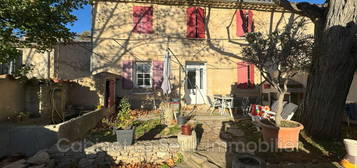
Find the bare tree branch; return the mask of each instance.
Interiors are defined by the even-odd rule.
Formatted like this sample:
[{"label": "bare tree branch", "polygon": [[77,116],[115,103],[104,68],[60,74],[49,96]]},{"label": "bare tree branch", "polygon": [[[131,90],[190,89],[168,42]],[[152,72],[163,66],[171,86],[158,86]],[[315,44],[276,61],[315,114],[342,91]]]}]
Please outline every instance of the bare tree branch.
[{"label": "bare tree branch", "polygon": [[317,19],[315,18],[320,18],[324,16],[325,6],[325,5],[326,4],[322,5],[311,4],[307,2],[300,2],[298,3],[290,2],[287,0],[274,0],[275,3],[285,9],[297,14],[311,18],[313,20]]}]

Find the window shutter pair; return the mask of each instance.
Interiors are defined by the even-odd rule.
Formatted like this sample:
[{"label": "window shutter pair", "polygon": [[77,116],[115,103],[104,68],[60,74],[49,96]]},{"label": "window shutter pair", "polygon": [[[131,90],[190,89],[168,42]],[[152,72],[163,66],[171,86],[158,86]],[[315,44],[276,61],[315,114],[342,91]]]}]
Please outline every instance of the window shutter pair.
[{"label": "window shutter pair", "polygon": [[145,34],[149,34],[153,33],[153,7],[134,6],[133,9],[133,32]]},{"label": "window shutter pair", "polygon": [[205,38],[205,13],[203,8],[197,7],[189,7],[186,12],[187,12],[187,38]]},{"label": "window shutter pair", "polygon": [[241,37],[245,36],[245,34],[250,32],[254,32],[254,27],[253,12],[251,10],[245,11],[247,10],[238,10],[236,13],[236,17],[237,33],[236,31],[237,36]]},{"label": "window shutter pair", "polygon": [[[122,75],[122,82],[123,89],[132,89],[134,85],[133,82],[133,69],[134,61],[123,61],[122,64],[122,70],[123,68]],[[153,74],[152,76],[153,88],[160,88],[163,78],[163,61],[152,61],[152,68]]]},{"label": "window shutter pair", "polygon": [[242,89],[250,88],[254,88],[254,66],[255,65],[244,62],[241,62],[237,63],[237,72],[238,78],[237,82],[238,88],[244,88]]}]

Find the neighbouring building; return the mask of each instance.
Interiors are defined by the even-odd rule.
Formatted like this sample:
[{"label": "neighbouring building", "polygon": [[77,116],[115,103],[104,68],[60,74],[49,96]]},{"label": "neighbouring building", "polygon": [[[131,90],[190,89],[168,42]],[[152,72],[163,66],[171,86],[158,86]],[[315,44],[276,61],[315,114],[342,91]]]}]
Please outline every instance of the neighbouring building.
[{"label": "neighbouring building", "polygon": [[[99,105],[99,97],[95,88],[95,84],[91,83],[90,60],[92,51],[90,41],[80,41],[76,40],[72,43],[68,44],[58,44],[49,51],[40,51],[33,48],[20,48],[22,55],[14,61],[7,64],[0,64],[1,75],[0,80],[0,88],[2,94],[6,96],[0,105],[0,122],[9,119],[21,113],[25,113],[33,117],[43,119],[44,123],[49,123],[58,122],[74,115],[94,109]],[[27,78],[14,79],[11,76],[16,76],[18,72],[25,65],[31,69],[26,75]]]}]

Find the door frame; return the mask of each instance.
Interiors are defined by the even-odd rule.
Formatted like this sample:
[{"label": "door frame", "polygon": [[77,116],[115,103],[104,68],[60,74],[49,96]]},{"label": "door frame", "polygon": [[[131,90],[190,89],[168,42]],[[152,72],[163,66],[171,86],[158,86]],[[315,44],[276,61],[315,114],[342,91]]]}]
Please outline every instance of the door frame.
[{"label": "door frame", "polygon": [[[195,103],[190,102],[186,101],[187,104],[207,104],[207,89],[208,91],[207,84],[207,64],[206,62],[192,61],[187,61],[185,64],[185,76],[186,78],[188,74],[187,73],[190,65],[191,66],[195,66],[197,72],[197,68],[203,68],[203,73],[202,78],[203,76],[202,83],[203,88],[202,89],[200,88],[201,91],[198,91],[197,96],[198,94],[203,97],[202,98],[203,103],[197,103],[197,99]],[[189,89],[188,88],[188,82],[189,81],[185,80],[185,93],[186,97],[184,98],[190,97],[190,93],[191,92],[187,93]],[[198,76],[200,76],[199,73]],[[197,79],[195,80],[197,81]],[[197,82],[196,83],[197,86]]]}]

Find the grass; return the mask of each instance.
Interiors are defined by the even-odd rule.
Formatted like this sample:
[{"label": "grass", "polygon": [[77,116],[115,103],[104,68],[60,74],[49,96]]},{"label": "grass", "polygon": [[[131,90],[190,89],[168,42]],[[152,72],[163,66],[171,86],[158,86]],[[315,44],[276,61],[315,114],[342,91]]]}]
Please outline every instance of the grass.
[{"label": "grass", "polygon": [[135,126],[135,137],[139,137],[143,136],[146,133],[155,128],[158,129],[163,128],[166,126],[161,124],[159,119],[152,119],[154,120],[140,121],[135,121],[133,125]]},{"label": "grass", "polygon": [[[176,125],[172,127],[168,127],[165,125],[161,124],[160,120],[158,119],[153,119],[144,121],[138,120],[134,121],[133,125],[135,126],[135,138],[139,140],[148,140],[157,138],[164,137],[176,136],[180,130],[180,127]],[[116,136],[114,132],[112,130],[108,129],[102,129],[100,130],[92,130],[88,137],[87,138],[93,142],[115,142],[116,140]]]}]

